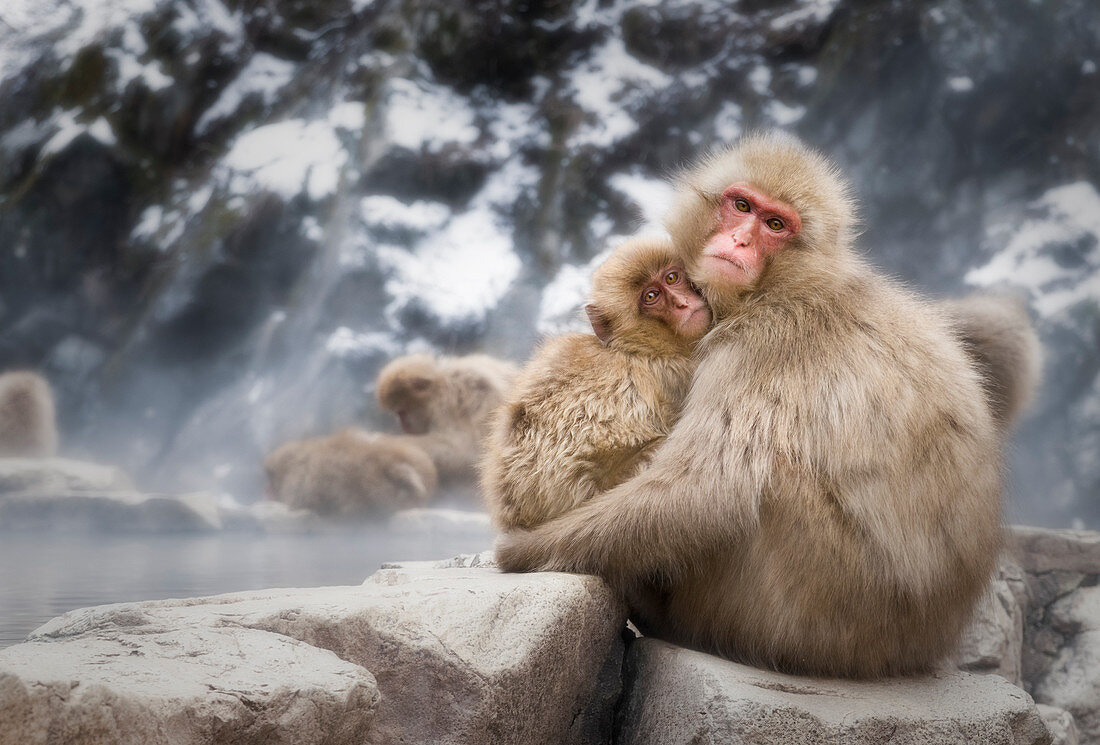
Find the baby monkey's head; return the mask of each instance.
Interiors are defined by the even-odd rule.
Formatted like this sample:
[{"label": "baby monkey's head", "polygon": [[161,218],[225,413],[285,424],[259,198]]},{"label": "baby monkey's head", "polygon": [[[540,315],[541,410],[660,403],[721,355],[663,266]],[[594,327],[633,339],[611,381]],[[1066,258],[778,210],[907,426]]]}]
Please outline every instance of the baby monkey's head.
[{"label": "baby monkey's head", "polygon": [[585,309],[594,331],[603,344],[634,352],[665,354],[689,354],[692,343],[704,335],[711,326],[711,310],[686,276],[683,260],[668,239],[638,236],[620,245],[595,272],[589,302]]}]

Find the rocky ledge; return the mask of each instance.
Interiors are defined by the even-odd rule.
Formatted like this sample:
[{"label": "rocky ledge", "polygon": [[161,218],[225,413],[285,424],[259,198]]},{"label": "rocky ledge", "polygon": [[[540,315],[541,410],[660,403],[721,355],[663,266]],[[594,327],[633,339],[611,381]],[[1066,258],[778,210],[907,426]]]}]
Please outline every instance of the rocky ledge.
[{"label": "rocky ledge", "polygon": [[1014,530],[1015,558],[1007,559],[954,662],[931,676],[873,681],[844,681],[780,675],[624,632],[626,611],[600,579],[553,573],[515,575],[499,573],[487,554],[387,566],[358,586],[271,590],[193,599],[119,604],[73,611],[41,626],[23,644],[0,651],[0,741],[34,744],[149,743],[648,743],[765,742],[1073,744],[1100,742],[1100,593],[1100,535],[1026,528]]}]

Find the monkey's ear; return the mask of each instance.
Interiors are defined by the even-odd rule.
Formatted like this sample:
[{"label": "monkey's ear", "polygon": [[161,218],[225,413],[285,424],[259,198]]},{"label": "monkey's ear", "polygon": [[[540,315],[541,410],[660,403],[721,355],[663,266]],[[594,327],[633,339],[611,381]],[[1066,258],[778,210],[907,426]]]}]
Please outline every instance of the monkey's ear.
[{"label": "monkey's ear", "polygon": [[594,333],[604,346],[610,343],[612,336],[612,332],[608,320],[595,304],[590,303],[585,306],[585,311],[592,327]]}]

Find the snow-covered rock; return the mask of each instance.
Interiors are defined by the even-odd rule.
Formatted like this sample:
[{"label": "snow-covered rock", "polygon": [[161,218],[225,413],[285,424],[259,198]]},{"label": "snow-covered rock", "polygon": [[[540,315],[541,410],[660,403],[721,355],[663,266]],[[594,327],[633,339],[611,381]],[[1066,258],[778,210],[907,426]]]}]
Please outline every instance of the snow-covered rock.
[{"label": "snow-covered rock", "polygon": [[1029,695],[997,676],[948,671],[930,676],[869,681],[851,681],[795,677],[748,667],[652,639],[639,639],[629,647],[624,675],[624,701],[620,714],[616,741],[625,745],[669,745],[703,742],[747,742],[781,745],[825,742],[960,745],[1039,745],[1049,742],[1047,730]]}]

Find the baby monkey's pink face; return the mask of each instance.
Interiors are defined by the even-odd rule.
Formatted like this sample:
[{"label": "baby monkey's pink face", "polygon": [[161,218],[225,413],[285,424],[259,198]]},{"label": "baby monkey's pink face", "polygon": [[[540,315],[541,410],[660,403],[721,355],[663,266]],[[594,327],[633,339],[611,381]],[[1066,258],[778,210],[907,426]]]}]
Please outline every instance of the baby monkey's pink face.
[{"label": "baby monkey's pink face", "polygon": [[724,190],[719,210],[719,228],[703,248],[703,261],[713,270],[732,283],[738,285],[751,285],[763,270],[769,256],[784,247],[801,229],[801,220],[797,211],[786,203],[772,198],[747,183],[735,183]]},{"label": "baby monkey's pink face", "polygon": [[675,333],[691,339],[697,338],[705,334],[710,325],[711,315],[706,303],[689,282],[683,268],[678,265],[669,265],[662,268],[639,293],[639,310],[643,315],[656,318],[663,322]]}]

